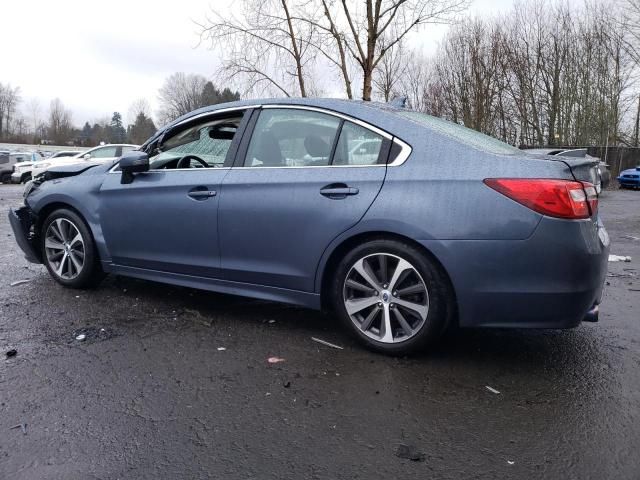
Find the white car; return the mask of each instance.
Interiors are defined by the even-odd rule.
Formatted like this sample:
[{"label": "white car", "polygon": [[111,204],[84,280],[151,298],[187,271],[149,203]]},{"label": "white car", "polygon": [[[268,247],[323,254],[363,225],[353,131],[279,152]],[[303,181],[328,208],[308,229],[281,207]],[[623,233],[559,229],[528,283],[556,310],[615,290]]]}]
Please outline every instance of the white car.
[{"label": "white car", "polygon": [[[43,160],[40,156],[35,155],[35,158],[19,162],[14,165],[14,170],[11,176],[11,183],[25,183],[31,179],[31,174],[33,163]],[[51,158],[66,157],[77,156],[80,152],[76,151],[60,151],[47,158],[47,160]]]},{"label": "white car", "polygon": [[43,173],[48,169],[55,166],[68,165],[80,163],[84,161],[100,162],[105,163],[116,159],[120,157],[126,152],[137,149],[138,145],[124,144],[109,144],[107,145],[98,146],[86,151],[70,157],[61,157],[46,159],[42,161],[34,163],[32,167],[31,175],[34,179]]}]

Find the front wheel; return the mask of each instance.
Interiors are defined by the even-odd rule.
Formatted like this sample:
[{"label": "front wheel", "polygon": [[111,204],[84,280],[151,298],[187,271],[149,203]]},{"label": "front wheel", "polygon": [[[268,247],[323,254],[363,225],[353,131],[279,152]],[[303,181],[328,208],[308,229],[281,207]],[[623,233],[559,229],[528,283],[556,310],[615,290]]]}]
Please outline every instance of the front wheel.
[{"label": "front wheel", "polygon": [[432,258],[411,244],[395,240],[381,239],[368,242],[354,249],[346,255],[337,267],[333,295],[335,309],[347,327],[366,346],[379,352],[395,354],[405,354],[424,349],[435,342],[445,330],[454,307],[453,295],[445,274]]},{"label": "front wheel", "polygon": [[71,288],[85,288],[94,285],[100,281],[104,275],[100,267],[98,256],[91,233],[82,218],[72,210],[66,209],[59,209],[49,215],[42,225],[41,238],[42,258],[50,274],[58,283]]}]

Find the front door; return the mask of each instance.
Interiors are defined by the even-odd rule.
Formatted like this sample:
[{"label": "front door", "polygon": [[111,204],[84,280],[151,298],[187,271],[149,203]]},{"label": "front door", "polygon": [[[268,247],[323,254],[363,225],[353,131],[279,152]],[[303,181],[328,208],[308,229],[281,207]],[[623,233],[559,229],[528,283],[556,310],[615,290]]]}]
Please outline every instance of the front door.
[{"label": "front door", "polygon": [[384,181],[389,140],[382,134],[330,113],[297,107],[277,107],[255,112],[258,116],[251,136],[246,135],[233,167],[223,181],[219,215],[221,265],[225,279],[312,292],[318,263],[325,249],[334,238],[357,223],[363,216],[377,195]]},{"label": "front door", "polygon": [[218,277],[220,264],[217,217],[221,182],[230,169],[224,164],[233,154],[233,139],[240,128],[243,112],[227,113],[222,116],[214,114],[190,123],[182,129],[174,129],[151,158],[149,171],[135,175],[132,183],[122,185],[120,172],[115,171],[108,175],[101,188],[100,219],[105,240],[113,263],[118,265],[205,277]]}]

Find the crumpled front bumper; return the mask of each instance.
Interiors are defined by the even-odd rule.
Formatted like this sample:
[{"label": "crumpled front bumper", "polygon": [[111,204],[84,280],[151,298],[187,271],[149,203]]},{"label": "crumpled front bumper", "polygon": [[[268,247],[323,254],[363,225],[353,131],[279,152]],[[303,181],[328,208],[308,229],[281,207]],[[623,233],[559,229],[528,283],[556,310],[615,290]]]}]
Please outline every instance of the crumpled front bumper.
[{"label": "crumpled front bumper", "polygon": [[27,260],[33,263],[42,263],[42,259],[40,253],[32,228],[36,221],[36,217],[29,207],[25,206],[17,209],[10,209],[9,214],[9,220],[17,243],[24,253]]}]

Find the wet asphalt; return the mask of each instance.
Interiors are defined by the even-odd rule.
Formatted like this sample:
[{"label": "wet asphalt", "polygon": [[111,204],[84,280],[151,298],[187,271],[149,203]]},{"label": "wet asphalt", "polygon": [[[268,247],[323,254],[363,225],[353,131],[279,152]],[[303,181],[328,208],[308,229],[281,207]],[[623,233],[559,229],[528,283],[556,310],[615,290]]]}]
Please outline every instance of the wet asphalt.
[{"label": "wet asphalt", "polygon": [[[9,207],[20,203],[22,187],[0,185],[0,458],[0,479],[176,479],[225,478],[234,479],[515,478],[640,479],[640,191],[609,191],[601,200],[601,214],[612,239],[612,253],[632,256],[631,263],[612,263],[599,322],[564,331],[462,330],[449,335],[433,353],[411,358],[390,358],[368,352],[355,343],[332,317],[298,308],[111,276],[95,291],[71,291],[52,282],[43,266],[28,264],[16,246],[6,216]],[[313,336],[344,347],[340,350],[316,343]],[[285,362],[269,364],[269,357],[281,357]],[[4,352],[16,348],[17,355],[8,359]],[[29,282],[11,287],[18,279]],[[85,341],[74,339],[83,332]]]}]

